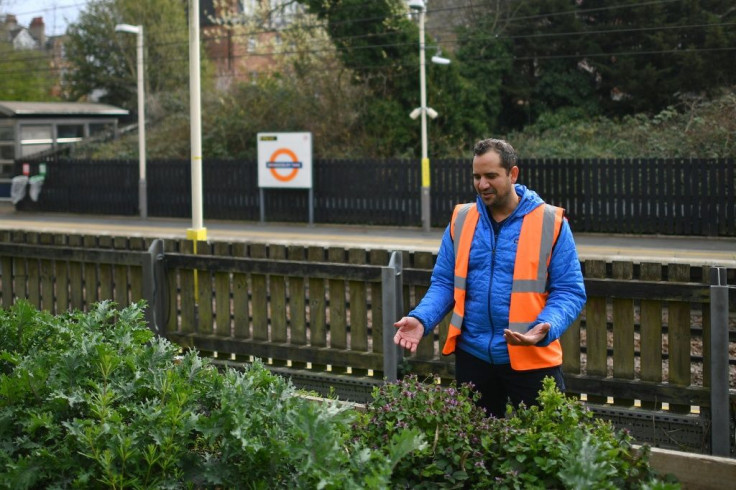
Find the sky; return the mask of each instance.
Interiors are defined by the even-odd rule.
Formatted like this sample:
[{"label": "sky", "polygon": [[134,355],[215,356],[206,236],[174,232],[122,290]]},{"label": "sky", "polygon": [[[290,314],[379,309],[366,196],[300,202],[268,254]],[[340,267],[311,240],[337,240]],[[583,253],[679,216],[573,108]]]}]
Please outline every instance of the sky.
[{"label": "sky", "polygon": [[84,9],[88,0],[0,0],[0,13],[6,14],[8,13],[16,15],[20,26],[28,27],[32,19],[39,16],[43,17],[46,28],[46,34],[50,36],[63,34],[68,24],[76,21],[80,11]]}]

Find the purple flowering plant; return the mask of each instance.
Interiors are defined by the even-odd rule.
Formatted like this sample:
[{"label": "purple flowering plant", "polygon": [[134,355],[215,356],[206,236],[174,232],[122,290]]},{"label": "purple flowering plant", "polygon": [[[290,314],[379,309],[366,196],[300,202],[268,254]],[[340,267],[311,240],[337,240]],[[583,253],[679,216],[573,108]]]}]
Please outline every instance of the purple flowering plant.
[{"label": "purple flowering plant", "polygon": [[616,430],[610,423],[593,417],[593,413],[580,402],[561,393],[551,378],[546,379],[538,398],[538,406],[507,407],[507,417],[499,419],[487,416],[475,403],[479,396],[471,384],[442,386],[435,383],[432,376],[422,381],[413,373],[398,381],[374,389],[372,403],[368,404],[364,413],[353,426],[356,438],[361,440],[365,446],[378,451],[404,430],[417,430],[423,435],[425,444],[397,463],[391,477],[391,488],[483,488],[506,489],[599,488],[667,490],[679,488],[671,477],[661,480],[649,466],[647,448],[635,449],[632,436],[625,431]]},{"label": "purple flowering plant", "polygon": [[472,482],[473,487],[493,484],[486,463],[482,439],[499,421],[487,417],[484,410],[476,406],[475,402],[479,396],[469,384],[444,386],[434,383],[431,379],[421,380],[413,373],[394,383],[386,384],[374,389],[372,402],[367,406],[364,416],[354,425],[354,429],[366,446],[378,449],[386,445],[394,435],[408,429],[417,429],[424,437],[426,444],[422,450],[416,451],[398,463],[392,475],[393,487],[430,488],[463,488]]}]

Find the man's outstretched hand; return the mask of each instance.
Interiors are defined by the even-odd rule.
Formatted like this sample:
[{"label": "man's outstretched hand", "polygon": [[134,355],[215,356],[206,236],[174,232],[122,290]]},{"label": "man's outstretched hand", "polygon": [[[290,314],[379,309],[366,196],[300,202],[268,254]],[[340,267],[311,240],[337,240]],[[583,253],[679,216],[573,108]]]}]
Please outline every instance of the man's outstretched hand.
[{"label": "man's outstretched hand", "polygon": [[524,333],[514,332],[508,329],[504,329],[504,337],[509,345],[519,345],[524,346],[535,345],[544,338],[551,327],[549,323],[541,323]]},{"label": "man's outstretched hand", "polygon": [[393,325],[398,329],[394,337],[394,343],[403,348],[409,350],[413,353],[416,352],[418,344],[424,334],[424,327],[418,319],[413,317],[403,317]]}]

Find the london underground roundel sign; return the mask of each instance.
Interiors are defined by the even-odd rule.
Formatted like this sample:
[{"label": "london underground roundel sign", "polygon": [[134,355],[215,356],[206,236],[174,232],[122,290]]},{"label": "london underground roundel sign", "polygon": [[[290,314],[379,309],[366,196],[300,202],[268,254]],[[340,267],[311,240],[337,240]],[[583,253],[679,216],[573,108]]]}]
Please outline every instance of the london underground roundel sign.
[{"label": "london underground roundel sign", "polygon": [[312,152],[311,133],[305,132],[303,133],[258,133],[258,181],[259,187],[270,188],[312,188]]}]

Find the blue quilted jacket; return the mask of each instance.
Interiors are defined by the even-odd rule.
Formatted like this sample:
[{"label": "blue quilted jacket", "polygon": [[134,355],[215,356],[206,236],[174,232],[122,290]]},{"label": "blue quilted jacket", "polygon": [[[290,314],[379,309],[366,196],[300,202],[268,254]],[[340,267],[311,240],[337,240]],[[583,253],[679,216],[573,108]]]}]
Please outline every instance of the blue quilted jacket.
[{"label": "blue quilted jacket", "polygon": [[[520,198],[518,206],[507,219],[496,236],[492,228],[489,214],[480,197],[475,198],[480,217],[471,246],[466,289],[466,300],[464,320],[457,347],[481,359],[494,364],[506,364],[510,362],[503,330],[508,328],[510,297],[516,251],[523,217],[544,202],[536,193],[522,185],[516,184],[515,189]],[[566,218],[553,249],[548,272],[548,288],[549,294],[546,305],[533,325],[545,322],[552,325],[547,335],[538,345],[543,346],[560,337],[581,312],[586,300],[586,296],[583,279],[572,233]],[[428,291],[418,306],[408,314],[422,321],[427,336],[454,306],[454,256],[453,243],[449,224],[444,233]]]}]

